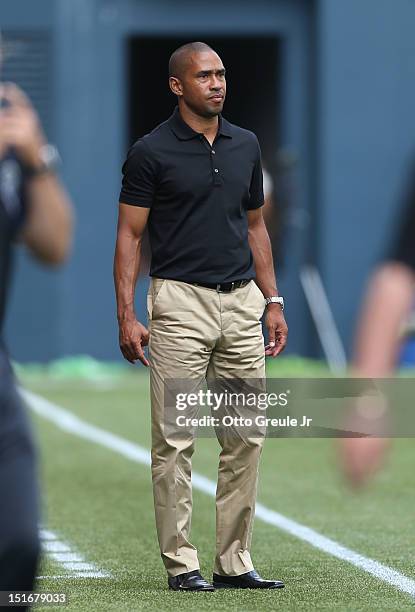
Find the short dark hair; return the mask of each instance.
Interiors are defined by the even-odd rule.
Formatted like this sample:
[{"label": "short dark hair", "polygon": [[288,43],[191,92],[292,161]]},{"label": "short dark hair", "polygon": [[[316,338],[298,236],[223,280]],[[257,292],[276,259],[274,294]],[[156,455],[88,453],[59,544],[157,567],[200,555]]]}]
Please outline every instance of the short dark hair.
[{"label": "short dark hair", "polygon": [[172,54],[169,61],[169,77],[181,78],[185,66],[190,56],[195,53],[210,51],[214,51],[209,45],[203,42],[191,42],[183,45],[176,49]]}]

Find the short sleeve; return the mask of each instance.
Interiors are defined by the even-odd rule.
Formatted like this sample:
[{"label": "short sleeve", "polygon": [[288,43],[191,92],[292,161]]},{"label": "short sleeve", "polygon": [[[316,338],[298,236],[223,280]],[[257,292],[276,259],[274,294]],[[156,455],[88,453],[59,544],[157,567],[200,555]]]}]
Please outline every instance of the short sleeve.
[{"label": "short sleeve", "polygon": [[148,208],[152,206],[155,193],[156,183],[156,164],[153,153],[142,139],[133,144],[128,153],[127,158],[122,168],[123,177],[121,190],[119,200],[122,203]]},{"label": "short sleeve", "polygon": [[264,205],[263,180],[263,176],[261,158],[261,153],[259,143],[255,137],[255,145],[256,149],[254,166],[251,179],[250,188],[250,197],[247,209],[251,210],[259,208]]}]

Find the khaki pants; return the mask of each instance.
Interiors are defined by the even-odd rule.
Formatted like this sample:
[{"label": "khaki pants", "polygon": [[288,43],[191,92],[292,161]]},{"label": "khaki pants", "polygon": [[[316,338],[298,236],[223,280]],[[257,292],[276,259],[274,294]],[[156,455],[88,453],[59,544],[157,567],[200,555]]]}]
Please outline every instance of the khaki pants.
[{"label": "khaki pants", "polygon": [[[152,278],[147,300],[150,334],[149,350],[152,417],[152,472],[156,525],[162,558],[169,575],[173,576],[200,568],[196,549],[189,541],[192,509],[191,460],[194,448],[194,437],[192,433],[180,438],[166,434],[163,426],[164,412],[164,379],[203,379],[248,378],[265,379],[265,361],[261,319],[264,309],[264,297],[254,281],[228,294],[178,281]],[[217,434],[221,446],[216,497],[216,554],[214,572],[223,575],[239,575],[253,570],[250,552],[260,454],[264,437],[247,438]]]}]

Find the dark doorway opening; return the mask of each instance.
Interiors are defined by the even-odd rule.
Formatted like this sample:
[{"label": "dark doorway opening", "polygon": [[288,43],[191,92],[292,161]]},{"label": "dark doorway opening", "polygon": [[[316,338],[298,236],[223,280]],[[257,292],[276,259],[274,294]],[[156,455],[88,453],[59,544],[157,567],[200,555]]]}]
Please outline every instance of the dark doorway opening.
[{"label": "dark doorway opening", "polygon": [[193,36],[192,39],[180,37],[135,37],[129,39],[128,49],[129,61],[129,110],[128,145],[132,144],[136,139],[149,132],[157,125],[169,117],[176,103],[176,99],[168,88],[168,61],[171,54],[177,47],[191,40],[203,40],[219,53],[227,71],[227,95],[223,115],[231,122],[251,130],[258,136],[261,145],[264,163],[272,172],[276,161],[276,154],[279,147],[279,136],[280,98],[279,94],[280,72],[280,40],[275,37],[241,37],[223,36],[217,37]]}]

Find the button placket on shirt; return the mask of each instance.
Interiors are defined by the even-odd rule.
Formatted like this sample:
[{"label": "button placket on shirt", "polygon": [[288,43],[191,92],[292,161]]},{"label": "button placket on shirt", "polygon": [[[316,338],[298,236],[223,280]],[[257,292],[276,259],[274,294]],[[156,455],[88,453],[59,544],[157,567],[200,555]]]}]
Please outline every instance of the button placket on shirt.
[{"label": "button placket on shirt", "polygon": [[[200,135],[200,139],[204,147],[208,149],[211,165],[211,172],[213,179],[213,185],[222,185],[222,180],[220,174],[220,170],[217,163],[217,159],[215,159],[216,155],[216,150],[210,144],[204,136],[205,135]],[[215,145],[216,140],[213,144]]]},{"label": "button placket on shirt", "polygon": [[220,171],[218,167],[218,161],[216,158],[216,150],[212,147],[211,146],[210,151],[211,164],[213,172],[213,181],[215,185],[221,185],[222,181],[220,175]]}]

